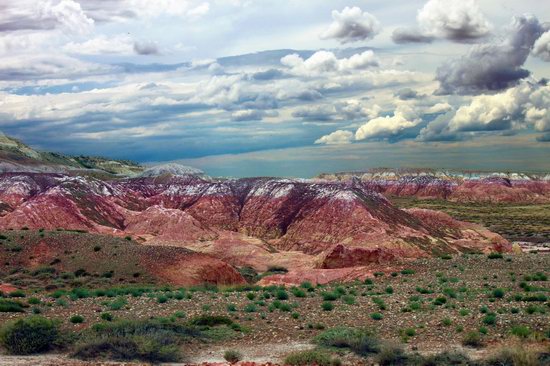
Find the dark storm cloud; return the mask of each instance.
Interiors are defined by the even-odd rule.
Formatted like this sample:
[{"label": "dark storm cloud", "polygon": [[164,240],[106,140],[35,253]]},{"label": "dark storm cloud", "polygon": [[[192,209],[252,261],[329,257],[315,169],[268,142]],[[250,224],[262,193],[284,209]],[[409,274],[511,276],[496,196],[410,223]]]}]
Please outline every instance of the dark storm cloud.
[{"label": "dark storm cloud", "polygon": [[392,39],[395,43],[399,44],[414,43],[430,43],[434,41],[435,37],[430,36],[422,34],[419,30],[415,29],[403,28],[396,28],[392,34]]},{"label": "dark storm cloud", "polygon": [[51,30],[55,29],[58,24],[56,20],[52,18],[48,19],[43,19],[39,20],[25,17],[23,17],[16,19],[0,20],[0,32],[5,32],[25,30]]},{"label": "dark storm cloud", "polygon": [[399,90],[393,95],[402,100],[409,100],[423,98],[424,96],[425,95],[421,95],[416,91],[410,88],[404,88]]},{"label": "dark storm cloud", "polygon": [[333,106],[324,105],[322,106],[311,106],[302,108],[293,112],[292,116],[296,118],[300,118],[305,121],[318,121],[325,122],[333,120],[336,112]]},{"label": "dark storm cloud", "polygon": [[256,72],[256,73],[252,74],[252,79],[259,81],[264,81],[268,80],[281,79],[289,76],[280,70],[276,69],[268,69],[270,70]]},{"label": "dark storm cloud", "polygon": [[514,18],[512,25],[507,36],[503,41],[496,43],[490,43],[473,46],[466,56],[449,61],[437,69],[436,78],[441,84],[437,94],[441,95],[450,94],[476,94],[488,91],[503,90],[516,84],[522,79],[530,75],[529,71],[522,68],[535,42],[545,30],[543,26],[535,16],[526,15]]},{"label": "dark storm cloud", "polygon": [[154,42],[146,41],[136,41],[133,46],[133,48],[136,54],[141,55],[158,55],[159,53],[158,45]]},{"label": "dark storm cloud", "polygon": [[438,116],[431,122],[428,125],[421,129],[419,134],[417,137],[418,141],[430,142],[434,142],[441,141],[439,142],[452,141],[459,141],[463,139],[462,135],[456,132],[449,131],[448,126],[455,114],[455,112],[453,111]]}]

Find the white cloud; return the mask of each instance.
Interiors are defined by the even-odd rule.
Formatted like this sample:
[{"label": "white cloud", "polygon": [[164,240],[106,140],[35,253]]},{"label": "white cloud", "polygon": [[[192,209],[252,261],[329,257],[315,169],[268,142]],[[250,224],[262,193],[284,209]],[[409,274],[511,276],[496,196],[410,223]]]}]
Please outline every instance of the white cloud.
[{"label": "white cloud", "polygon": [[63,51],[74,54],[90,55],[109,54],[116,54],[129,55],[134,53],[133,46],[133,41],[131,37],[127,35],[120,35],[112,36],[100,35],[96,37],[80,43],[74,42],[70,42],[63,46]]},{"label": "white cloud", "polygon": [[431,36],[458,41],[465,41],[477,39],[488,35],[491,29],[491,25],[485,17],[474,0],[463,0],[459,1],[451,0],[429,0],[419,12],[417,16],[417,20],[420,27],[424,34]]},{"label": "white cloud", "polygon": [[370,120],[356,131],[355,138],[357,140],[363,140],[373,138],[386,138],[399,135],[405,130],[416,126],[422,121],[414,110],[409,105],[401,104],[396,109],[393,116],[378,117]]},{"label": "white cloud", "polygon": [[94,24],[94,20],[88,17],[82,9],[79,3],[72,0],[41,0],[37,1],[27,0],[17,0],[1,7],[0,18],[0,32],[27,31],[32,31],[62,29],[68,32],[79,34],[86,34],[93,30]]},{"label": "white cloud", "polygon": [[157,17],[162,15],[175,16],[180,16],[199,17],[209,13],[209,2],[201,2],[186,0],[157,0],[153,1],[147,0],[122,0],[120,6],[128,6],[132,10],[136,11],[140,17],[147,18]]},{"label": "white cloud", "polygon": [[430,107],[426,110],[426,113],[434,114],[446,112],[452,110],[452,106],[448,103],[446,102],[442,102],[444,103],[438,103]]},{"label": "white cloud", "polygon": [[321,39],[335,39],[339,41],[343,44],[352,42],[365,41],[373,38],[379,33],[381,28],[380,23],[373,15],[367,12],[363,12],[359,7],[346,7],[340,12],[335,9],[332,13],[333,22],[331,24],[320,36]]},{"label": "white cloud", "polygon": [[291,72],[297,75],[312,76],[327,73],[331,73],[340,72],[345,73],[357,70],[363,70],[371,67],[375,67],[379,65],[379,61],[371,50],[367,50],[362,53],[353,55],[349,58],[338,59],[334,53],[329,51],[318,51],[305,60],[296,54],[291,54],[286,56],[281,59],[281,63],[291,69]]},{"label": "white cloud", "polygon": [[524,104],[528,102],[531,91],[531,87],[527,84],[509,89],[505,92],[493,95],[482,95],[474,97],[470,104],[459,108],[449,124],[449,130],[454,131],[496,130],[510,129],[514,121],[517,120]]},{"label": "white cloud", "polygon": [[542,59],[542,60],[550,62],[550,31],[546,31],[535,43],[534,46],[532,53],[536,56]]},{"label": "white cloud", "polygon": [[430,0],[418,11],[417,18],[418,28],[396,28],[392,36],[393,40],[397,43],[429,43],[436,39],[446,39],[458,42],[471,42],[487,36],[491,32],[492,26],[481,11],[475,0]]},{"label": "white cloud", "polygon": [[260,121],[267,117],[277,117],[279,112],[274,111],[254,110],[248,109],[250,110],[240,110],[232,113],[231,117],[232,121],[238,122],[247,121]]},{"label": "white cloud", "polygon": [[349,131],[342,130],[338,130],[330,134],[323,136],[315,141],[315,144],[337,145],[341,145],[350,144],[353,138],[353,133]]},{"label": "white cloud", "polygon": [[519,85],[497,94],[476,96],[466,105],[459,108],[454,112],[450,112],[434,121],[421,131],[419,138],[426,140],[442,140],[457,139],[461,133],[467,133],[497,131],[508,131],[532,127],[535,131],[542,132],[550,131],[550,87],[523,82]]},{"label": "white cloud", "polygon": [[28,80],[69,79],[112,73],[115,69],[111,66],[98,64],[84,61],[61,54],[24,54],[15,56],[0,58],[0,80],[7,80],[17,82],[23,82]]}]

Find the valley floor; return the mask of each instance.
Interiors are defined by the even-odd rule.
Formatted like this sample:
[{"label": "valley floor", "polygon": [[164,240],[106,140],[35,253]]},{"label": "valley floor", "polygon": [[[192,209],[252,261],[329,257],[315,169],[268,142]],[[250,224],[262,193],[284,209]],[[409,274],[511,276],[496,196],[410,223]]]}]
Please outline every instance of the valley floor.
[{"label": "valley floor", "polygon": [[[406,350],[427,354],[448,350],[460,349],[474,358],[483,357],[511,340],[550,351],[550,284],[549,280],[550,254],[528,253],[491,258],[486,255],[468,255],[418,260],[403,264],[403,270],[379,274],[371,280],[340,285],[312,286],[306,284],[294,289],[244,287],[236,288],[201,288],[181,289],[153,287],[139,295],[123,295],[115,291],[59,291],[54,295],[46,290],[25,291],[25,297],[11,299],[29,305],[23,312],[0,312],[0,321],[5,322],[35,312],[47,318],[60,320],[62,329],[76,333],[102,321],[106,312],[116,319],[148,319],[160,317],[169,322],[184,323],[205,315],[223,315],[240,325],[235,332],[215,326],[208,330],[209,337],[201,340],[193,339],[181,346],[184,360],[192,363],[222,362],[225,350],[237,350],[249,361],[282,363],[287,354],[294,351],[314,348],[313,339],[324,331],[337,327],[368,328],[375,332],[378,338],[403,344]],[[81,365],[76,361],[57,356],[26,358],[0,356],[0,365]],[[331,350],[346,364],[369,364],[373,362],[340,348]],[[475,348],[464,345],[466,336],[472,334],[479,336],[479,345]],[[83,322],[74,324],[69,320],[76,315],[83,316]]]}]

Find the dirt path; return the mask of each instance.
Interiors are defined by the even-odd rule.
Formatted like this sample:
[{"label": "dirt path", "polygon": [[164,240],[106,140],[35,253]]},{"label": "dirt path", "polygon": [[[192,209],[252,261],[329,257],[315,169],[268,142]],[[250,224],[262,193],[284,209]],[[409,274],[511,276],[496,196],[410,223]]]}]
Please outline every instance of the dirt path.
[{"label": "dirt path", "polygon": [[[197,364],[218,362],[225,363],[223,356],[225,351],[229,349],[234,349],[239,351],[247,362],[266,363],[270,362],[275,363],[280,362],[290,352],[310,349],[314,347],[312,344],[299,342],[293,342],[289,343],[279,343],[271,344],[251,345],[244,347],[241,345],[235,345],[235,347],[225,346],[212,346],[207,349],[199,350],[195,354],[191,353],[187,358],[185,363],[167,364],[167,366],[183,366],[187,364]],[[0,366],[139,366],[147,364],[129,363],[103,362],[87,362],[70,359],[63,355],[41,355],[37,356],[0,356]]]},{"label": "dirt path", "polygon": [[8,356],[0,355],[0,366],[144,366],[148,364],[132,363],[100,362],[87,362],[69,359],[64,355],[48,355],[26,356]]},{"label": "dirt path", "polygon": [[315,348],[313,344],[301,342],[291,342],[289,343],[271,343],[256,345],[250,345],[246,346],[240,345],[235,345],[235,347],[227,346],[214,346],[200,351],[195,354],[191,354],[187,359],[188,363],[197,364],[205,362],[224,362],[223,356],[225,351],[229,349],[234,349],[239,351],[242,355],[244,360],[259,363],[265,363],[270,362],[275,363],[282,362],[285,356],[292,352]]}]

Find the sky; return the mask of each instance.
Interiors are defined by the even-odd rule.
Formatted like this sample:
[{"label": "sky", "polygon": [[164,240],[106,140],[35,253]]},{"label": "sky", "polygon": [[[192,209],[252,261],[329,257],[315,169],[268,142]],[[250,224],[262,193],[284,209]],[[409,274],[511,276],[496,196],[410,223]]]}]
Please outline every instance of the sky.
[{"label": "sky", "polygon": [[174,161],[200,168],[212,175],[235,176],[282,176],[309,177],[324,172],[360,170],[377,167],[426,167],[448,169],[550,171],[550,2],[537,0],[367,0],[361,1],[317,0],[0,0],[0,131],[39,149],[77,155],[84,154],[132,160],[146,164]]}]

